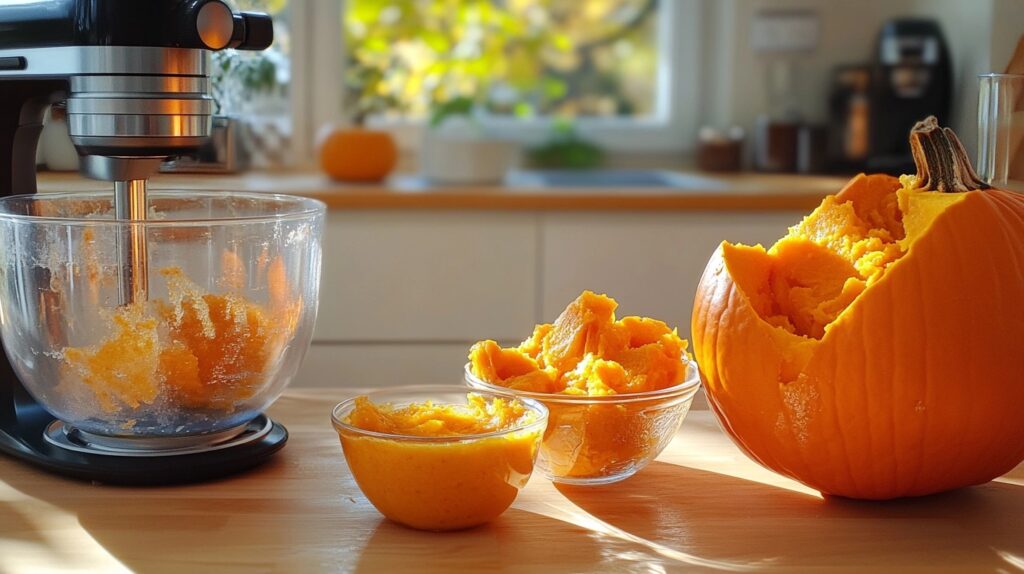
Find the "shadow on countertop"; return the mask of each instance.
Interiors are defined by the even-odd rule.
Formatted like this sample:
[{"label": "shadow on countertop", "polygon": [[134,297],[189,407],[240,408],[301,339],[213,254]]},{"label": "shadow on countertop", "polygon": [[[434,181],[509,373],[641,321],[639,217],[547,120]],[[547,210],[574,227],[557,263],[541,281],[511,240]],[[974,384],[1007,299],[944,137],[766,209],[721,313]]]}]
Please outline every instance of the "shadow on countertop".
[{"label": "shadow on countertop", "polygon": [[855,570],[873,567],[886,571],[926,570],[933,571],[1011,571],[1024,565],[1024,487],[1000,481],[926,497],[877,502],[821,497],[725,475],[656,461],[633,477],[621,483],[596,487],[557,485],[558,490],[581,509],[614,528],[684,556],[697,557],[712,569],[818,570],[843,566]]},{"label": "shadow on countertop", "polygon": [[[283,452],[255,470],[199,485],[132,487],[95,485],[59,477],[22,465],[7,465],[0,474],[0,521],[4,532],[12,531],[11,525],[25,525],[14,539],[0,539],[0,546],[9,541],[16,544],[0,555],[0,572],[79,571],[130,572],[257,572],[324,571],[325,556],[303,551],[308,545],[329,549],[337,544],[338,532],[345,532],[354,542],[367,539],[374,523],[351,520],[351,503],[340,496],[328,506],[297,491],[269,493],[259,485],[261,476],[283,472],[292,463]],[[178,496],[186,489],[196,489],[187,496]],[[317,528],[309,528],[309,521],[315,521]]]},{"label": "shadow on countertop", "polygon": [[[145,488],[92,487],[87,497],[55,484],[66,481],[18,465],[0,474],[0,522],[11,535],[0,541],[7,551],[0,555],[0,571],[37,571],[41,568],[187,572],[210,568],[220,572],[408,571],[411,565],[428,566],[435,571],[573,572],[571,565],[589,565],[589,570],[638,572],[690,570],[708,571],[799,570],[813,572],[840,567],[859,572],[872,567],[882,571],[1014,571],[1024,565],[1024,487],[1002,481],[928,497],[884,502],[864,502],[821,497],[721,474],[656,461],[624,483],[592,487],[557,486],[568,501],[557,503],[556,517],[547,516],[547,505],[530,511],[514,507],[490,525],[459,532],[438,534],[411,530],[382,519],[362,497],[340,495],[355,488],[336,460],[302,461],[283,452],[259,470],[211,484],[214,488],[174,497],[179,487]],[[263,481],[279,472],[295,476],[294,489],[268,491]],[[337,472],[337,492],[309,492],[323,472]],[[1021,466],[1010,479],[1020,481]]]},{"label": "shadow on countertop", "polygon": [[389,573],[410,572],[410,564],[419,564],[421,569],[436,572],[493,572],[550,573],[573,571],[581,564],[588,564],[591,571],[632,571],[637,564],[659,562],[657,555],[643,552],[642,548],[627,542],[602,540],[600,535],[582,527],[557,519],[512,507],[492,523],[462,531],[435,533],[414,530],[382,519],[360,553],[354,571],[358,573]]}]

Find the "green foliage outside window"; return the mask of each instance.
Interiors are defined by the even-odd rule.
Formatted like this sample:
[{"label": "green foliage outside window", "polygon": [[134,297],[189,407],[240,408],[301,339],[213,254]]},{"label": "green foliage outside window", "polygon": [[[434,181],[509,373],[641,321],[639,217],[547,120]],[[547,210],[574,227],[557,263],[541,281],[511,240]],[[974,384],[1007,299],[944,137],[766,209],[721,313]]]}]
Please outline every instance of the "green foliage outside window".
[{"label": "green foliage outside window", "polygon": [[211,57],[211,89],[215,105],[215,113],[238,113],[246,111],[246,106],[253,97],[259,95],[274,95],[280,100],[279,104],[286,105],[290,80],[290,21],[287,9],[287,0],[236,0],[232,3],[238,10],[264,12],[274,17],[274,43],[268,50],[256,52],[238,51],[231,49],[214,52]]},{"label": "green foliage outside window", "polygon": [[429,116],[438,104],[468,98],[495,115],[519,116],[552,115],[567,117],[598,116],[644,116],[653,113],[657,57],[655,30],[658,0],[346,0],[343,24],[348,63],[345,72],[346,106],[358,120],[370,114],[421,118]]}]

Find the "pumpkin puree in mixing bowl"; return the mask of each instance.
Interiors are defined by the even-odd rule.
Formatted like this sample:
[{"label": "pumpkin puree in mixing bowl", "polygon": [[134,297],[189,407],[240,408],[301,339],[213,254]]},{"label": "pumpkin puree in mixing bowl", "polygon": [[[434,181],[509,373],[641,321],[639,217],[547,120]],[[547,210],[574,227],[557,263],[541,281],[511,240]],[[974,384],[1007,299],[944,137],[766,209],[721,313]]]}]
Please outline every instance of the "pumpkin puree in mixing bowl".
[{"label": "pumpkin puree in mixing bowl", "polygon": [[179,407],[230,411],[237,402],[252,397],[267,379],[277,353],[292,334],[301,307],[298,301],[269,308],[253,303],[238,294],[217,295],[203,292],[176,266],[159,271],[168,284],[168,300],[159,299],[124,306],[111,313],[111,334],[96,346],[64,348],[61,354],[65,367],[78,376],[66,378],[62,385],[83,386],[93,395],[101,410],[110,413],[163,401]]}]

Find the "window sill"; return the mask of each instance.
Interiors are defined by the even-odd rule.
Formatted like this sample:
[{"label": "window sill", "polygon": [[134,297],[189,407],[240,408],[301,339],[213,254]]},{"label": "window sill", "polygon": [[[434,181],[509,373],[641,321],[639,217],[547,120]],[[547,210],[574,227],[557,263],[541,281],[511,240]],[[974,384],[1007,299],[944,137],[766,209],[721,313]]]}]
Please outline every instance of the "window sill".
[{"label": "window sill", "polygon": [[[504,211],[721,211],[811,210],[825,195],[837,192],[845,181],[844,177],[745,173],[722,175],[700,175],[714,182],[714,186],[685,188],[604,187],[554,188],[516,187],[499,184],[469,185],[433,185],[416,176],[400,173],[379,184],[357,185],[334,182],[315,170],[283,170],[279,171],[256,171],[238,175],[160,174],[151,180],[150,189],[216,189],[261,192],[291,193],[315,198],[325,202],[330,209],[347,210],[481,210]],[[40,191],[74,191],[111,189],[108,183],[84,179],[76,173],[42,172],[38,177]]]}]

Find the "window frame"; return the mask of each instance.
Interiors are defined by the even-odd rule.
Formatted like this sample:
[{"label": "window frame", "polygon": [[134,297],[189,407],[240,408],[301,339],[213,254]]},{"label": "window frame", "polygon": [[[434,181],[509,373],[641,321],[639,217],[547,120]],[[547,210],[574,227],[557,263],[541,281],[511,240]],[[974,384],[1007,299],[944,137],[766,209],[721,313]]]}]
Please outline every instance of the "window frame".
[{"label": "window frame", "polygon": [[[613,153],[649,152],[686,153],[693,149],[699,121],[701,26],[704,14],[702,0],[661,0],[658,17],[658,40],[664,57],[659,58],[656,114],[646,118],[580,118],[574,123],[580,133]],[[293,38],[291,102],[295,164],[310,163],[317,133],[323,126],[344,122],[342,77],[345,58],[341,25],[345,0],[290,0],[289,5]],[[529,144],[542,142],[550,130],[553,118],[545,117],[524,119],[488,117],[483,120],[485,129],[499,131],[502,136]],[[373,118],[369,125],[393,132],[403,150],[414,151],[419,147],[425,120]]]}]

